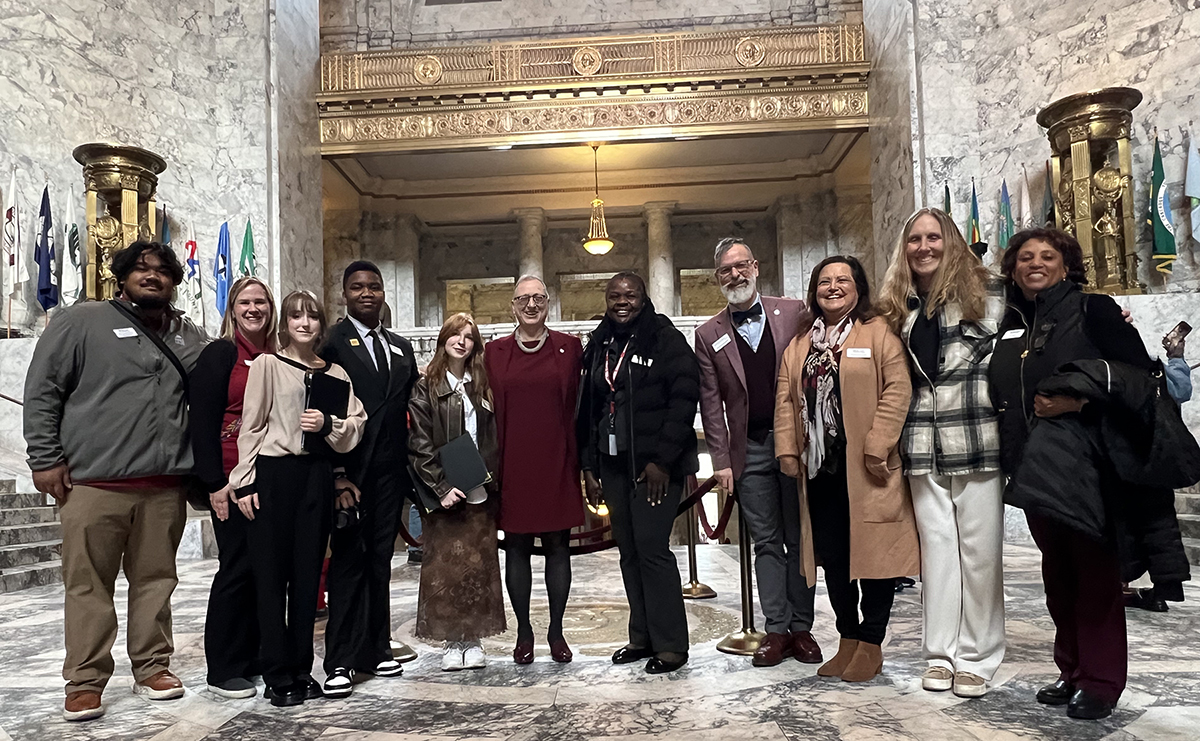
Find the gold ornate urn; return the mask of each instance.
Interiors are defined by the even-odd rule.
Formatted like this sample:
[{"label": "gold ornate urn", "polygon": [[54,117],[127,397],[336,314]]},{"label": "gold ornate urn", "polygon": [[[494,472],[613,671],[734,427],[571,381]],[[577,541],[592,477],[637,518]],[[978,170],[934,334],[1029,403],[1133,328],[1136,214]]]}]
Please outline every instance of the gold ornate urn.
[{"label": "gold ornate urn", "polygon": [[1143,286],[1137,281],[1136,226],[1133,198],[1130,132],[1133,109],[1144,99],[1140,91],[1132,88],[1116,87],[1072,95],[1053,102],[1038,114],[1037,123],[1047,129],[1052,151],[1051,166],[1057,226],[1075,236],[1083,249],[1089,290],[1112,294],[1135,294],[1143,292]]},{"label": "gold ornate urn", "polygon": [[82,165],[85,183],[87,232],[87,265],[85,270],[87,298],[91,300],[110,300],[116,292],[116,281],[110,270],[111,254],[139,240],[151,240],[157,237],[156,200],[157,176],[166,170],[166,163],[161,157],[144,149],[99,143],[79,145],[73,152],[74,158]]}]

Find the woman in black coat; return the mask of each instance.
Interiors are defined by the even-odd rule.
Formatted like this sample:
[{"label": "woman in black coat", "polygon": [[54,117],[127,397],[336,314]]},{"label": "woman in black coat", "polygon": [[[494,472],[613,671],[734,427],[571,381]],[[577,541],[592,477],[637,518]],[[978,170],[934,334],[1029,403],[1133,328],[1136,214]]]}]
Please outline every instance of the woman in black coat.
[{"label": "woman in black coat", "polygon": [[[1067,362],[1086,360],[1118,361],[1136,373],[1149,373],[1154,366],[1136,329],[1124,319],[1120,308],[1110,296],[1084,293],[1085,271],[1081,247],[1072,236],[1056,229],[1030,229],[1013,236],[1003,257],[1002,272],[1006,282],[1008,306],[1000,327],[989,371],[992,398],[1000,414],[1001,464],[1009,479],[1007,500],[1025,508],[1031,533],[1043,556],[1042,568],[1049,611],[1056,627],[1054,656],[1061,678],[1037,692],[1039,703],[1066,706],[1070,718],[1095,719],[1108,716],[1125,688],[1128,662],[1119,542],[1137,517],[1126,515],[1126,503],[1146,494],[1113,475],[1096,474],[1091,492],[1083,476],[1065,476],[1060,464],[1081,451],[1066,442],[1062,430],[1075,429],[1096,440],[1105,406],[1065,394],[1045,395],[1038,388]],[[1033,507],[1013,496],[1022,492],[1026,481],[1034,481],[1039,490],[1052,492],[1051,507]],[[1088,498],[1104,512],[1105,530],[1086,534],[1081,530]],[[1088,460],[1097,471],[1109,471],[1111,467],[1098,446]],[[1026,442],[1042,419],[1062,420],[1035,434],[1044,441],[1026,448]],[[1178,582],[1167,589],[1183,596]]]},{"label": "woman in black coat", "polygon": [[603,500],[609,508],[613,535],[620,551],[620,564],[630,609],[629,644],[616,651],[611,660],[619,665],[649,658],[645,668],[648,673],[671,672],[685,665],[688,657],[688,631],[676,559],[669,547],[669,538],[686,477],[699,469],[694,424],[699,398],[699,368],[692,348],[667,317],[656,313],[640,277],[632,273],[617,273],[606,287],[607,311],[584,352],[577,435],[581,467],[584,472],[589,500],[596,504]]}]

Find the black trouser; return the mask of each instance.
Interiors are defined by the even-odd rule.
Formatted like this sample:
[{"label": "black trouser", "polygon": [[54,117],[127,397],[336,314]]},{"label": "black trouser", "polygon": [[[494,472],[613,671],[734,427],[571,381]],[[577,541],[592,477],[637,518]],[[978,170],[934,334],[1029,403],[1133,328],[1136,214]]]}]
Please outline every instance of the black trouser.
[{"label": "black trouser", "polygon": [[372,671],[381,662],[392,658],[390,647],[390,593],[391,565],[405,490],[408,486],[407,472],[395,460],[374,462],[362,480],[358,522],[339,529],[334,529],[331,536],[331,556],[327,579],[329,618],[325,633],[326,645],[324,665],[326,674],[340,667]]},{"label": "black trouser", "polygon": [[310,456],[287,456],[277,458],[258,456],[256,466],[256,483],[260,507],[248,529],[248,538],[256,585],[263,679],[268,686],[277,687],[289,684],[311,673],[314,656],[314,623],[321,570],[332,511],[333,480],[330,462]]},{"label": "black trouser", "polygon": [[[838,474],[821,474],[808,481],[807,497],[815,552],[823,567],[829,598],[836,617],[836,628],[842,638],[880,645],[885,636],[895,593],[895,579],[870,579],[850,580],[850,522],[847,483],[843,465]],[[859,620],[859,607],[863,616]]]},{"label": "black trouser", "polygon": [[258,673],[259,631],[253,569],[248,540],[249,522],[236,505],[230,503],[228,519],[223,521],[212,515],[213,530],[219,551],[219,566],[211,587],[205,624],[204,643],[208,684],[216,685],[235,678],[248,678]]},{"label": "black trouser", "polygon": [[681,578],[675,557],[669,546],[670,535],[683,488],[683,480],[672,480],[663,501],[654,507],[648,503],[645,483],[632,486],[627,456],[600,455],[600,476],[612,526],[612,533],[620,551],[620,565],[630,610],[629,643],[634,646],[651,648],[655,652],[687,653],[689,645],[688,627],[682,595]]}]

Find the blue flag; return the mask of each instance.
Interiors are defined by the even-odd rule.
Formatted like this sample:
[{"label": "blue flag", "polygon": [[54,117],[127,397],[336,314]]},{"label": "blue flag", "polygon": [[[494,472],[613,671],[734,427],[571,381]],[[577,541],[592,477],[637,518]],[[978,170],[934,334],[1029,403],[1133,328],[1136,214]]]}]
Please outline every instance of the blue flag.
[{"label": "blue flag", "polygon": [[162,210],[162,226],[160,239],[160,243],[164,245],[171,245],[171,236],[169,219],[165,206]]},{"label": "blue flag", "polygon": [[39,215],[38,230],[36,239],[35,260],[38,266],[37,300],[45,312],[59,303],[59,291],[57,278],[55,274],[56,261],[55,257],[54,238],[49,192],[47,185],[43,192]]},{"label": "blue flag", "polygon": [[230,284],[230,251],[228,222],[224,222],[220,229],[216,258],[214,262],[214,275],[216,286],[216,304],[220,317],[224,317]]}]

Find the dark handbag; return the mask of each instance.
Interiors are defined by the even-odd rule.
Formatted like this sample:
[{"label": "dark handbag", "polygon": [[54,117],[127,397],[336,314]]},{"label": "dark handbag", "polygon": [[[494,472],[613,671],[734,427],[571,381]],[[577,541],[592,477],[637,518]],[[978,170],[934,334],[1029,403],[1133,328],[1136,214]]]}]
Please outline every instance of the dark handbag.
[{"label": "dark handbag", "polygon": [[1200,446],[1182,419],[1180,406],[1168,393],[1165,376],[1160,362],[1156,362],[1156,368],[1151,374],[1156,384],[1153,404],[1154,424],[1151,442],[1145,467],[1145,476],[1136,482],[1142,485],[1151,486],[1163,486],[1175,489],[1183,489],[1200,482]]}]

